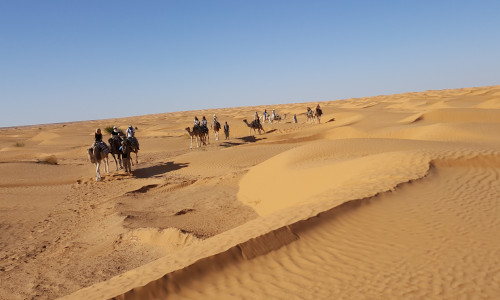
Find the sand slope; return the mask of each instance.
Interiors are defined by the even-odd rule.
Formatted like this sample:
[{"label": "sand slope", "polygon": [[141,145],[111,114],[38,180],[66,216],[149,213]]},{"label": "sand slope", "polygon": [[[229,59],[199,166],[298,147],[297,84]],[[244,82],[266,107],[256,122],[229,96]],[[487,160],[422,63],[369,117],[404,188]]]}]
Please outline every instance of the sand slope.
[{"label": "sand slope", "polygon": [[[2,235],[0,242],[0,298],[135,299],[305,299],[494,299],[500,297],[500,223],[499,219],[500,166],[500,86],[494,86],[321,102],[324,113],[320,124],[308,122],[304,109],[317,103],[310,103],[171,113],[121,119],[0,129],[8,141],[0,151],[0,207]],[[123,127],[134,123],[141,143],[139,162],[130,176],[111,165],[111,173],[98,183],[94,181],[95,171],[85,156],[85,149],[90,145],[94,128],[114,125]],[[216,141],[211,132],[210,145],[189,151],[189,138],[184,130],[195,116],[214,114],[231,125],[231,139]],[[283,122],[263,125],[267,133],[250,137],[243,120],[266,108],[288,116]],[[50,155],[57,158],[57,165],[44,163]],[[290,122],[293,114],[297,114],[298,124]]]}]

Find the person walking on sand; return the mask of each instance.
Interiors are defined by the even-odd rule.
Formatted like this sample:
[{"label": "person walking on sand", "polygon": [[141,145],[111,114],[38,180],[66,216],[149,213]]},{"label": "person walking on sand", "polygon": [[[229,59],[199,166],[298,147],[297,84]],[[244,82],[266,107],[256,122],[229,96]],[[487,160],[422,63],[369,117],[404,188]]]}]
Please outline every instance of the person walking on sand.
[{"label": "person walking on sand", "polygon": [[226,120],[224,127],[225,138],[228,139],[229,139],[229,126]]}]

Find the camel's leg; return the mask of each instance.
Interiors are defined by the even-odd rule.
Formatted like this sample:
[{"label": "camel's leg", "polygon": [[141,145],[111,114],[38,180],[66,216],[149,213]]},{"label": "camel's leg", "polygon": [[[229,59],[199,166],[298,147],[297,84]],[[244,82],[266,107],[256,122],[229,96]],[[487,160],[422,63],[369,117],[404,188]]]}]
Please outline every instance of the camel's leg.
[{"label": "camel's leg", "polygon": [[105,170],[108,175],[109,173],[109,161],[107,155],[104,159],[105,163]]},{"label": "camel's leg", "polygon": [[138,151],[135,152],[136,156],[136,164],[138,164]]},{"label": "camel's leg", "polygon": [[116,158],[114,153],[112,153],[112,156],[115,162],[116,167],[116,171],[120,170],[118,168],[118,163],[117,158]]},{"label": "camel's leg", "polygon": [[96,181],[99,181],[101,177],[100,174],[100,161],[97,161],[96,164]]}]

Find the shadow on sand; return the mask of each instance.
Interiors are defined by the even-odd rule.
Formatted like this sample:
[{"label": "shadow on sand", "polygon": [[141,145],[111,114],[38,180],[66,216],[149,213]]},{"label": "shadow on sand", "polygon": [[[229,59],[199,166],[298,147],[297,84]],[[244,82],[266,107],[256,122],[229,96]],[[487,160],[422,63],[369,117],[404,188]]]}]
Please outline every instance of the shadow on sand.
[{"label": "shadow on sand", "polygon": [[133,175],[137,178],[147,178],[152,177],[183,168],[188,167],[189,163],[182,163],[166,162],[168,163],[164,163],[157,165],[156,165],[149,167],[137,169],[132,171]]},{"label": "shadow on sand", "polygon": [[266,139],[267,138],[257,138],[254,136],[247,136],[245,137],[238,138],[236,139],[243,141],[241,142],[224,142],[219,145],[222,147],[229,147],[241,145],[249,143],[254,143],[258,141]]}]

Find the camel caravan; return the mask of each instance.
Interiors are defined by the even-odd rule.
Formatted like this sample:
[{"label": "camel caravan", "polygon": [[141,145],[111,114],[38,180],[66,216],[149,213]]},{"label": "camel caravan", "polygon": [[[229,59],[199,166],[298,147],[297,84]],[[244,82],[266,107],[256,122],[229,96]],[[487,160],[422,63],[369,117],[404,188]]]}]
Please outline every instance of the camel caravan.
[{"label": "camel caravan", "polygon": [[116,171],[120,169],[125,169],[125,172],[131,174],[132,170],[130,166],[134,165],[131,153],[135,153],[135,162],[138,163],[139,142],[135,136],[135,131],[131,124],[131,126],[127,128],[126,137],[115,125],[111,132],[111,136],[108,140],[109,144],[106,144],[102,139],[102,133],[100,128],[97,128],[95,132],[95,141],[88,150],[88,155],[90,162],[96,166],[96,181],[101,180],[100,167],[101,163],[104,163],[106,173],[109,174],[109,161],[108,157],[110,153],[115,161]]},{"label": "camel caravan", "polygon": [[[90,162],[96,166],[96,182],[101,179],[100,169],[101,163],[104,164],[105,172],[109,175],[109,153],[115,161],[116,171],[123,169],[128,173],[131,174],[134,161],[130,155],[135,152],[135,163],[138,163],[139,142],[135,136],[135,131],[132,125],[126,129],[126,135],[115,126],[106,130],[112,135],[108,140],[108,144],[102,140],[102,133],[100,128],[96,129],[95,134],[95,141],[88,150],[88,155]],[[191,138],[190,149],[193,149],[193,139],[197,148],[210,144],[208,122],[204,115],[201,121],[195,116],[193,127],[186,127],[185,129]],[[245,118],[243,121],[249,129],[249,136],[252,136],[252,129],[254,135],[258,132],[259,134],[266,133],[262,124],[266,122],[272,124],[286,119],[286,113],[282,116],[278,114],[273,109],[271,115],[265,109],[263,115],[259,117],[258,112],[255,112],[254,119],[250,124]],[[219,142],[219,130],[224,129],[225,139],[229,140],[229,126],[226,120],[223,128],[214,113],[210,127],[214,134],[215,140]],[[319,103],[314,111],[309,107],[307,107],[307,122],[316,122],[320,123],[322,113]],[[292,123],[297,123],[297,117],[294,113]]]},{"label": "camel caravan", "polygon": [[[193,141],[195,142],[197,148],[210,144],[208,123],[204,115],[201,121],[195,115],[193,127],[186,127],[185,129],[191,138],[190,149],[193,149]],[[286,119],[287,114],[279,115],[273,109],[271,115],[265,109],[263,113],[260,117],[257,111],[255,113],[253,122],[249,122],[245,118],[243,121],[249,129],[249,136],[252,136],[252,129],[254,136],[257,132],[261,134],[266,132],[263,127],[263,124],[267,121],[270,125],[274,122],[279,122]],[[307,107],[307,122],[316,122],[320,123],[322,112],[319,103],[314,111],[309,107]],[[214,116],[213,122],[210,126],[214,133],[215,140],[219,141],[219,132],[222,128],[216,117],[215,113]],[[225,140],[229,139],[229,126],[226,121],[223,130],[224,128]],[[298,123],[296,114],[293,114],[292,123]]]}]

